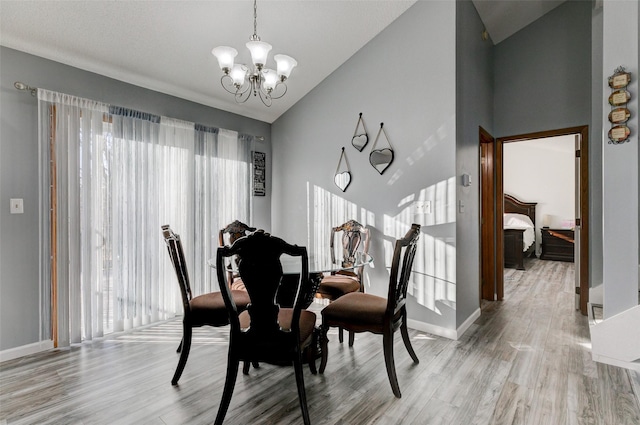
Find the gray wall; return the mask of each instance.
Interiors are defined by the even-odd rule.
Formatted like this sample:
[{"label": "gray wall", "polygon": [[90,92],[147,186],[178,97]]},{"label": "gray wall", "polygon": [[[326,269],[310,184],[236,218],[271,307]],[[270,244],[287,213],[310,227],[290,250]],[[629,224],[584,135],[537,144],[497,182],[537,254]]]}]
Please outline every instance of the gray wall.
[{"label": "gray wall", "polygon": [[[457,324],[458,328],[478,307],[480,295],[479,277],[480,273],[480,213],[479,126],[483,127],[488,133],[493,133],[493,117],[492,113],[493,93],[492,44],[490,40],[482,41],[481,36],[484,27],[471,1],[458,1],[456,13],[456,71],[457,149],[456,159],[457,179],[457,197],[464,207],[464,214],[458,209],[456,225],[457,243],[458,284],[457,305]],[[462,174],[470,174],[472,182],[470,187],[465,187],[460,184]]]},{"label": "gray wall", "polygon": [[[597,31],[597,18],[592,18],[592,1],[568,1],[496,46],[494,50],[494,111],[495,137],[504,137],[541,131],[589,125],[589,148],[590,162],[589,179],[590,201],[590,282],[591,286],[602,282],[602,211],[601,207],[602,193],[602,140],[600,136],[602,126],[592,119],[592,28]],[[598,53],[597,44],[602,42],[601,35],[594,33],[594,55]],[[593,85],[601,89],[601,78],[594,74]]]},{"label": "gray wall", "polygon": [[591,2],[577,1],[568,1],[494,47],[494,111],[495,137],[503,137],[521,134],[591,124]]},{"label": "gray wall", "polygon": [[[315,189],[334,195],[336,202],[352,202],[370,219],[367,223],[372,230],[371,252],[375,259],[373,267],[366,267],[368,292],[385,295],[389,277],[384,261],[393,240],[392,229],[396,220],[405,223],[415,221],[424,223],[421,242],[439,247],[442,257],[435,259],[435,251],[421,247],[413,267],[423,281],[418,289],[419,294],[410,300],[409,313],[412,319],[450,329],[456,328],[456,284],[456,209],[450,190],[456,179],[456,158],[455,57],[456,47],[455,2],[418,2],[407,11],[325,80],[272,125],[274,158],[273,231],[291,242],[313,245],[313,226],[316,219],[312,193]],[[382,121],[395,151],[395,160],[382,176],[369,163],[369,152]],[[443,197],[433,202],[431,218],[412,214],[410,202],[437,187],[443,187]],[[343,194],[332,181],[343,146],[351,167],[352,183]],[[350,143],[361,111],[371,140],[361,153]],[[444,270],[445,279],[432,280],[433,272],[429,265],[434,262]]]},{"label": "gray wall", "polygon": [[[39,245],[38,224],[39,220],[38,201],[37,98],[13,88],[14,82],[20,81],[35,87],[39,87],[162,115],[265,137],[265,141],[256,144],[256,149],[267,153],[267,171],[270,165],[271,153],[270,124],[246,118],[111,79],[0,46],[0,236],[0,331],[0,351],[39,342],[39,308],[38,259]],[[254,225],[270,229],[271,215],[271,176],[268,172],[267,197],[255,197]],[[9,214],[9,198],[24,198],[24,215]]]}]

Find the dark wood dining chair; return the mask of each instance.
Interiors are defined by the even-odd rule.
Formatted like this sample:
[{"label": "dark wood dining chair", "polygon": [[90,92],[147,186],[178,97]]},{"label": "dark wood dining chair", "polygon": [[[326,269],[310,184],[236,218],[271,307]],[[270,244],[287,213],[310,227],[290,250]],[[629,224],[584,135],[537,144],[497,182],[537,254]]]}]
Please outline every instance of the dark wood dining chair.
[{"label": "dark wood dining chair", "polygon": [[[289,365],[293,364],[302,416],[305,424],[310,424],[303,375],[303,351],[317,342],[315,329],[316,315],[302,308],[304,296],[310,289],[308,257],[306,248],[288,244],[283,240],[259,230],[235,241],[233,245],[218,248],[216,257],[217,275],[223,298],[229,313],[230,323],[230,339],[227,370],[223,393],[215,424],[222,424],[231,401],[239,367],[239,361],[266,363],[281,365]],[[300,274],[296,299],[293,308],[282,308],[274,301],[283,276],[283,269],[279,258],[283,255],[300,257]],[[224,268],[225,260],[235,256],[238,260],[238,270],[252,301],[246,311],[240,311],[228,287],[227,280],[228,276]]]},{"label": "dark wood dining chair", "polygon": [[[348,265],[353,259],[356,253],[360,252],[364,254],[368,254],[370,238],[370,232],[367,227],[352,219],[339,226],[332,228],[330,239],[330,246],[332,262],[336,264],[339,260],[344,265]],[[354,269],[338,271],[323,277],[316,293],[316,297],[327,299],[331,302],[348,293],[355,292],[364,292],[363,275],[364,265]],[[335,241],[340,236],[342,252],[342,258],[336,260],[335,255]],[[354,340],[354,335],[351,331],[349,334],[349,346],[353,346]],[[343,334],[342,327],[339,331],[339,341],[343,343]]]},{"label": "dark wood dining chair", "polygon": [[[235,220],[219,231],[219,246],[230,246],[238,239],[245,236],[249,233],[256,231],[257,228],[248,225],[238,220]],[[244,284],[237,274],[232,269],[231,262],[235,260],[230,258],[225,267],[227,268],[228,276],[228,280],[232,289],[239,289],[244,290]]]},{"label": "dark wood dining chair", "polygon": [[418,358],[410,343],[407,326],[406,296],[409,278],[415,254],[421,226],[414,223],[411,228],[403,238],[396,241],[390,273],[388,293],[386,298],[360,292],[354,292],[341,297],[324,308],[321,313],[322,317],[321,333],[322,357],[320,368],[320,373],[325,372],[328,356],[328,343],[327,332],[330,327],[341,327],[351,332],[370,332],[383,335],[383,350],[388,378],[395,396],[400,398],[401,394],[396,375],[394,360],[393,344],[395,331],[400,328],[405,346],[414,362],[419,363]]},{"label": "dark wood dining chair", "polygon": [[[163,236],[168,249],[170,258],[175,270],[182,298],[184,314],[183,319],[183,336],[177,350],[180,354],[178,365],[171,381],[172,385],[177,385],[185,367],[190,351],[192,339],[192,329],[207,325],[216,327],[229,325],[229,317],[221,292],[213,292],[202,294],[194,297],[191,288],[186,260],[180,236],[173,231],[169,225],[162,225]],[[245,291],[232,290],[231,293],[238,309],[245,310],[250,301],[249,294]]]}]

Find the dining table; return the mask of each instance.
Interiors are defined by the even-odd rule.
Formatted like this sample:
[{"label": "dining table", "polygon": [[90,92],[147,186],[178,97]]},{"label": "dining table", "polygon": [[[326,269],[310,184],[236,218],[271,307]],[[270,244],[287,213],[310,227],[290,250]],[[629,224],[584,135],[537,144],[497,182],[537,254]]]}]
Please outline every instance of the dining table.
[{"label": "dining table", "polygon": [[[373,257],[369,254],[360,252],[356,252],[354,256],[350,258],[336,258],[332,259],[330,252],[324,253],[316,253],[312,252],[308,254],[309,264],[309,277],[310,284],[305,294],[302,294],[303,298],[303,308],[309,307],[312,303],[323,276],[327,273],[336,273],[342,271],[346,271],[353,270],[373,262]],[[286,255],[282,255],[280,259],[283,271],[283,277],[277,296],[278,304],[282,307],[292,307],[296,295],[301,265],[299,257],[293,257]],[[216,268],[216,258],[208,260],[209,267]],[[235,262],[231,263],[232,270],[236,268]]]}]

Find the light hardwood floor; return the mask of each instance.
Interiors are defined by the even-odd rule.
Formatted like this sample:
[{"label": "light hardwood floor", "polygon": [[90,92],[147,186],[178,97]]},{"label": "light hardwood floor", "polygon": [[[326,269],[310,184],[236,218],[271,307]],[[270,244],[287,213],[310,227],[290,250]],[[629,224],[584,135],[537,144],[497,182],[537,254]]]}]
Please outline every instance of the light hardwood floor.
[{"label": "light hardwood floor", "polygon": [[[573,309],[573,264],[531,259],[525,271],[506,270],[505,301],[484,303],[482,315],[458,342],[416,331],[409,332],[421,363],[415,366],[403,347],[400,336],[396,335],[396,367],[403,398],[395,399],[386,377],[380,336],[359,334],[353,348],[338,344],[336,333],[330,334],[329,362],[324,375],[311,375],[305,366],[305,380],[312,424],[445,424],[449,425],[498,424],[562,425],[566,424],[640,425],[640,408],[633,387],[638,391],[640,379],[626,370],[592,362],[590,354],[588,320]],[[0,424],[211,424],[215,418],[224,381],[228,329],[198,329],[187,366],[178,387],[169,384],[179,356],[175,353],[182,332],[179,319],[142,330],[0,364]],[[251,371],[249,376],[239,375],[225,424],[302,424],[292,368],[265,365]]]}]

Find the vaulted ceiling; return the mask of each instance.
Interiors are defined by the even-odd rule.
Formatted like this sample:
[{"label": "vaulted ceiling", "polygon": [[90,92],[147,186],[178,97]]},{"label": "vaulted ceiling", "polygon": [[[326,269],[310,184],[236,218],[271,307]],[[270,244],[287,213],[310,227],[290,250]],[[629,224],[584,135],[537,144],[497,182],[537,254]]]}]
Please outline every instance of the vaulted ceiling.
[{"label": "vaulted ceiling", "polygon": [[[20,1],[0,0],[0,45],[12,48],[150,89],[267,122],[274,121],[412,5],[416,1],[404,0],[354,0],[258,1],[257,34],[273,46],[272,54],[283,53],[294,57],[299,62],[289,81],[287,94],[268,108],[255,99],[239,105],[219,84],[221,73],[210,49],[219,45],[229,45],[239,49],[238,62],[250,63],[250,57],[244,45],[253,32],[253,3],[247,0],[223,1],[112,1],[98,0],[72,1]],[[473,0],[474,4],[494,43],[500,42],[563,2],[547,0]]]}]

